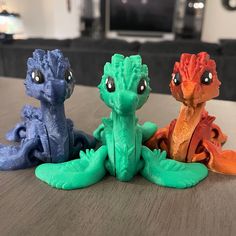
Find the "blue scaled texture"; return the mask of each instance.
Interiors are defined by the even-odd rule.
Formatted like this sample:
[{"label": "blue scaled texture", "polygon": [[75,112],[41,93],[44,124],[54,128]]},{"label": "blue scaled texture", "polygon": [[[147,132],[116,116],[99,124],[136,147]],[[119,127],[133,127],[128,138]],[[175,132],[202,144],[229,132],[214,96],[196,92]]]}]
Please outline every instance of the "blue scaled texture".
[{"label": "blue scaled texture", "polygon": [[38,108],[28,105],[24,106],[21,113],[22,122],[19,123],[5,135],[7,140],[17,142],[15,145],[6,145],[0,144],[0,170],[12,170],[26,168],[45,162],[59,163],[67,161],[78,155],[81,150],[95,147],[95,139],[91,136],[81,131],[75,129],[71,120],[65,117],[64,102],[72,95],[75,83],[68,59],[64,57],[60,50],[45,51],[37,48],[33,53],[33,56],[28,59],[27,64],[27,73],[25,83],[26,94],[40,101],[40,107]]}]

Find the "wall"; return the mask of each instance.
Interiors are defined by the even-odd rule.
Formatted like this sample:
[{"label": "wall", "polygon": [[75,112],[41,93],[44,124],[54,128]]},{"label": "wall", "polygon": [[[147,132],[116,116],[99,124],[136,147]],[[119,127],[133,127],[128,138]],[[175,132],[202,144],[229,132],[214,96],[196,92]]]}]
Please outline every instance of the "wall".
[{"label": "wall", "polygon": [[205,41],[212,42],[216,42],[220,39],[225,38],[231,39],[229,38],[236,38],[236,11],[229,11],[224,8],[221,2],[221,0],[206,0],[206,6],[204,20],[203,27],[202,40]]},{"label": "wall", "polygon": [[54,15],[53,13],[54,19],[54,32],[53,37],[58,38],[74,38],[79,36],[79,8],[80,10],[79,4],[80,0],[70,0],[71,4],[71,12],[68,12],[67,5],[67,0],[47,0],[47,3],[48,2],[52,1],[53,3]]},{"label": "wall", "polygon": [[79,33],[79,0],[71,0],[71,12],[68,12],[67,7],[67,0],[7,0],[7,7],[10,12],[16,12],[20,14],[22,18],[24,24],[26,36],[29,37],[57,38],[63,39],[64,38],[71,38],[78,37]]},{"label": "wall", "polygon": [[[81,0],[71,0],[71,12],[67,12],[67,0],[6,0],[9,11],[14,11],[20,13],[25,27],[26,36],[31,37],[58,38],[62,39],[65,38],[73,38],[79,36],[79,19],[81,7]],[[210,42],[217,42],[221,38],[236,38],[236,11],[227,11],[222,5],[221,0],[206,0],[206,6],[203,27],[202,40]],[[99,0],[93,0],[98,7]]]}]

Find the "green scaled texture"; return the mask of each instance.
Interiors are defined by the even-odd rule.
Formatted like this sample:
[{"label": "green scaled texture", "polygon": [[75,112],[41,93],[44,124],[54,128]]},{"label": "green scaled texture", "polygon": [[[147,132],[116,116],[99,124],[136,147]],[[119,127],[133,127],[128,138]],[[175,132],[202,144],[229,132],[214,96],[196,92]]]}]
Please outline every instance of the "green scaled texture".
[{"label": "green scaled texture", "polygon": [[156,150],[152,151],[147,147],[143,147],[142,151],[142,155],[144,159],[145,163],[145,167],[141,170],[141,174],[148,180],[158,185],[166,187],[180,188],[180,189],[184,188],[188,188],[194,186],[208,175],[208,169],[204,165],[197,163],[184,163],[175,161],[171,159],[166,159],[166,153],[160,153],[160,150]]},{"label": "green scaled texture", "polygon": [[104,166],[104,161],[107,155],[107,150],[106,146],[101,146],[96,152],[92,149],[85,152],[81,151],[80,154],[80,159],[73,160],[68,162],[56,164],[52,163],[43,164],[37,167],[35,171],[36,177],[40,179],[48,184],[53,187],[60,189],[68,190],[87,187],[88,186],[96,183],[103,178],[106,173]]},{"label": "green scaled texture", "polygon": [[152,151],[142,144],[153,135],[157,129],[156,125],[148,121],[142,125],[138,124],[138,120],[135,114],[137,110],[143,106],[147,100],[151,90],[149,84],[148,69],[146,65],[142,63],[141,57],[138,55],[127,57],[116,53],[112,58],[111,62],[105,63],[103,76],[99,85],[100,97],[111,110],[110,117],[102,119],[102,123],[94,132],[94,137],[104,145],[97,150],[89,150],[80,153],[80,159],[58,164],[44,164],[36,168],[36,176],[40,179],[53,187],[61,189],[71,189],[82,188],[94,184],[102,179],[107,172],[114,176],[121,181],[129,181],[139,172],[148,180],[156,184],[167,187],[182,188],[192,187],[206,177],[208,173],[207,169],[204,165],[196,163],[192,164],[182,163],[172,160],[166,159],[166,152],[161,152],[157,150]]}]

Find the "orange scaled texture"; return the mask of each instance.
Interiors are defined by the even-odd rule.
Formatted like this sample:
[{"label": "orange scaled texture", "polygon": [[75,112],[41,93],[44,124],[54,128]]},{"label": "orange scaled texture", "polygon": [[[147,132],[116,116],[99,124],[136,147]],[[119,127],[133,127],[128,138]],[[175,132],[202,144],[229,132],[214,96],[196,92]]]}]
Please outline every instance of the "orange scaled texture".
[{"label": "orange scaled texture", "polygon": [[216,97],[219,95],[219,87],[221,83],[218,79],[216,69],[216,64],[205,51],[198,54],[198,55],[185,53],[181,55],[180,61],[175,63],[170,84],[171,93],[176,99],[182,103],[178,118],[172,121],[167,127],[160,129],[147,141],[146,145],[151,149],[158,148],[167,151],[168,156],[178,161],[187,162],[202,162],[212,171],[225,174],[236,174],[236,151],[228,150],[222,150],[222,145],[226,142],[227,137],[221,130],[219,126],[214,123],[215,117],[209,115],[205,109],[206,101]]}]

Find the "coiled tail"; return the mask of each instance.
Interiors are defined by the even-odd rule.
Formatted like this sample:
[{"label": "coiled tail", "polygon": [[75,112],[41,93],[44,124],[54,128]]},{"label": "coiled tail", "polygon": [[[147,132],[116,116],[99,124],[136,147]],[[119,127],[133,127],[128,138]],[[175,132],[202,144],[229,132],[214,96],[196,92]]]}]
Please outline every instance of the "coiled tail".
[{"label": "coiled tail", "polygon": [[222,150],[221,145],[222,144],[214,143],[208,140],[204,140],[202,144],[205,150],[201,153],[193,157],[192,161],[194,162],[199,161],[203,161],[210,170],[219,173],[223,174],[236,175],[236,150]]},{"label": "coiled tail", "polygon": [[30,140],[25,141],[27,140],[22,141],[20,145],[16,146],[11,146],[0,144],[0,170],[13,170],[26,168],[34,166],[38,164],[39,160],[34,157],[33,154],[33,149],[37,147],[38,145],[38,140],[36,139],[32,139]]}]

